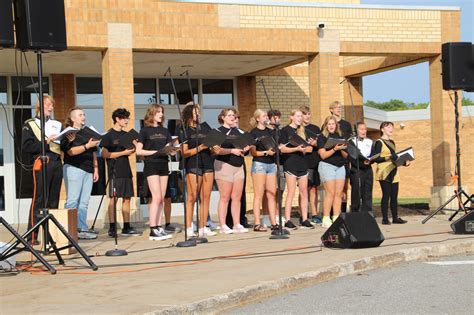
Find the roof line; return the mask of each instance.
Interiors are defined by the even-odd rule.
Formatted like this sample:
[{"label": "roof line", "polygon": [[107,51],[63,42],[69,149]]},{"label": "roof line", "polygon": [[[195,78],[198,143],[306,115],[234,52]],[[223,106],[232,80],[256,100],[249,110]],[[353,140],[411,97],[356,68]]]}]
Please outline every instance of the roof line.
[{"label": "roof line", "polygon": [[193,3],[212,4],[242,5],[265,6],[293,7],[320,8],[334,8],[357,9],[372,9],[395,10],[423,10],[446,11],[460,11],[460,7],[456,6],[414,6],[371,4],[347,4],[325,3],[291,2],[263,0],[229,0],[161,0],[161,2]]}]

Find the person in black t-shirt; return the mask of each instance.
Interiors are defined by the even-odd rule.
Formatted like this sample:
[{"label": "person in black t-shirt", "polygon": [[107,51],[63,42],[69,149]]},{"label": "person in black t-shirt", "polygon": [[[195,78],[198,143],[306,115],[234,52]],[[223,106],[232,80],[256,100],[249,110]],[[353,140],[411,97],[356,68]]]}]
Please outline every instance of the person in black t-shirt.
[{"label": "person in black t-shirt", "polygon": [[320,133],[321,133],[321,129],[317,125],[311,124],[311,114],[309,106],[303,106],[299,108],[303,114],[303,123],[305,127],[305,131],[306,139],[311,145],[313,147],[313,151],[305,156],[308,166],[308,186],[309,202],[309,206],[311,213],[311,221],[317,224],[321,223],[321,218],[318,214],[318,192],[317,188],[320,184],[320,180],[319,176],[318,167],[320,159],[317,150],[317,139]]},{"label": "person in black t-shirt", "polygon": [[250,151],[253,157],[251,171],[254,190],[254,200],[253,204],[254,220],[254,231],[259,232],[264,232],[268,230],[260,223],[260,208],[262,204],[264,194],[266,195],[267,205],[270,216],[271,226],[272,231],[279,228],[275,221],[276,203],[277,179],[276,173],[277,173],[275,150],[267,148],[262,141],[269,138],[275,140],[275,131],[265,126],[268,121],[268,115],[264,110],[256,109],[250,123],[254,128],[249,132],[256,141],[255,145],[251,147]]},{"label": "person in black t-shirt", "polygon": [[[342,105],[339,101],[335,101],[331,103],[329,110],[331,114],[336,117],[342,137],[347,140],[352,136],[353,130],[351,124],[347,121],[342,118]],[[347,204],[347,194],[349,179],[349,163],[346,166],[346,179],[344,189],[344,193],[342,197],[342,201],[341,210],[342,212],[346,212]]]},{"label": "person in black t-shirt", "polygon": [[[231,141],[227,140],[218,148],[213,148],[214,152],[217,156],[214,162],[215,177],[219,191],[219,201],[218,210],[220,225],[221,225],[220,232],[224,234],[239,233],[245,233],[249,231],[240,223],[241,199],[244,185],[244,154],[251,148],[247,146],[243,149],[235,148]],[[227,135],[240,135],[241,131],[235,127],[235,118],[236,112],[232,107],[221,111],[218,117],[218,121],[222,126],[216,129]],[[227,208],[230,200],[231,202],[231,211],[233,222],[232,230],[226,223]]]},{"label": "person in black t-shirt", "polygon": [[145,127],[140,130],[138,142],[136,144],[136,154],[140,156],[144,156],[144,169],[143,173],[147,180],[148,186],[152,196],[151,204],[149,202],[150,224],[150,229],[149,240],[164,240],[173,237],[166,233],[162,226],[162,221],[164,201],[168,180],[169,171],[168,164],[168,155],[175,155],[178,149],[172,142],[172,138],[168,130],[163,127],[164,117],[164,106],[157,104],[151,104],[147,110],[144,120]]},{"label": "person in black t-shirt", "polygon": [[308,219],[308,168],[305,155],[311,153],[313,149],[311,145],[302,144],[297,146],[290,143],[293,137],[298,136],[304,140],[306,136],[305,135],[301,110],[292,110],[290,118],[290,124],[282,128],[279,141],[282,145],[281,150],[286,181],[288,190],[285,205],[285,220],[286,218],[285,228],[296,229],[296,226],[292,223],[291,218],[292,203],[297,184],[299,188],[299,196],[301,201],[300,208],[302,219],[302,228],[315,228]]},{"label": "person in black t-shirt", "polygon": [[186,180],[187,191],[186,208],[187,212],[186,225],[188,235],[193,235],[192,221],[194,209],[194,205],[197,201],[198,192],[200,195],[200,220],[198,233],[200,237],[207,236],[213,236],[217,234],[206,227],[206,223],[209,212],[210,200],[214,178],[214,172],[213,159],[210,149],[202,143],[203,139],[197,127],[200,116],[200,105],[191,103],[185,106],[182,112],[182,120],[185,125],[187,138],[184,138],[182,132],[180,134],[180,142],[187,141],[183,145],[183,151],[185,158]]},{"label": "person in black t-shirt", "polygon": [[[58,208],[61,186],[63,175],[60,145],[54,142],[61,130],[61,123],[52,119],[51,116],[53,112],[55,103],[54,99],[48,95],[43,96],[45,120],[45,152],[47,157],[46,170],[46,184],[48,196],[44,201],[46,208],[50,209],[54,209]],[[22,151],[31,155],[30,163],[34,164],[35,160],[41,156],[41,150],[40,107],[40,103],[38,99],[36,106],[36,110],[35,117],[27,120],[24,125],[22,131]],[[40,219],[40,210],[43,204],[42,167],[39,171],[35,171],[34,174],[36,181],[35,197],[34,202],[30,208],[30,213],[28,221],[28,230],[32,228]],[[33,245],[38,243],[36,239],[38,233],[33,233],[30,241]]]},{"label": "person in black t-shirt", "polygon": [[[67,197],[65,205],[65,209],[77,209],[78,215],[78,237],[81,239],[96,239],[97,235],[89,230],[87,224],[87,213],[88,205],[91,195],[93,182],[97,182],[99,178],[97,157],[96,156],[97,146],[100,141],[91,138],[87,140],[80,137],[75,134],[71,134],[61,140],[61,148],[64,152],[64,162],[63,171]],[[82,109],[78,107],[74,107],[70,111],[65,125],[79,129],[83,128],[85,124],[85,115]]]},{"label": "person in black t-shirt", "polygon": [[[341,211],[341,204],[345,181],[346,173],[345,166],[348,162],[348,154],[344,151],[348,146],[345,144],[339,144],[331,148],[324,148],[328,138],[342,139],[336,117],[332,116],[328,116],[325,120],[322,126],[322,133],[318,138],[317,145],[319,154],[321,158],[318,168],[320,178],[325,190],[325,195],[323,203],[323,211],[322,228],[328,228],[337,218]],[[331,221],[330,214],[331,206],[333,210],[333,216]]]},{"label": "person in black t-shirt", "polygon": [[[124,147],[120,140],[128,133],[122,129],[127,127],[129,120],[130,112],[123,108],[118,108],[112,114],[113,126],[103,138],[100,144],[102,148],[102,157],[107,160],[109,184],[109,197],[114,199],[114,189],[116,198],[122,198],[122,211],[123,221],[122,236],[136,236],[141,234],[134,229],[130,224],[130,203],[131,199],[134,195],[133,186],[133,178],[128,157],[135,152],[135,147],[131,148]],[[108,235],[115,238],[116,228],[114,210],[114,203],[118,201],[112,199],[109,203],[108,209],[109,221],[109,228]]]}]

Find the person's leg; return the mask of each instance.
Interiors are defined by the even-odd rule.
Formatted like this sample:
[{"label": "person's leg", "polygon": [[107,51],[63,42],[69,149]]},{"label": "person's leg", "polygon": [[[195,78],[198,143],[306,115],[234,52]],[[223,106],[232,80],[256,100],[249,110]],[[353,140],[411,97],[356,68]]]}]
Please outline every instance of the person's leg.
[{"label": "person's leg", "polygon": [[233,184],[234,183],[219,179],[216,179],[217,184],[219,192],[219,197],[218,212],[219,222],[221,226],[222,227],[226,226],[226,221],[227,209],[231,196],[232,188]]},{"label": "person's leg", "polygon": [[388,222],[388,207],[391,190],[391,183],[382,180],[379,182],[381,187],[382,192],[381,207],[383,222]]},{"label": "person's leg", "polygon": [[201,197],[200,208],[200,228],[204,228],[206,226],[206,222],[209,215],[210,199],[212,191],[214,178],[214,173],[212,172],[208,172],[203,175],[202,179],[201,192],[200,199]]},{"label": "person's leg", "polygon": [[244,226],[245,227],[249,227],[248,221],[246,215],[247,206],[246,199],[246,184],[247,178],[246,165],[244,162],[243,167],[243,182],[241,195],[240,202],[240,214],[239,218],[240,224]]},{"label": "person's leg", "polygon": [[255,225],[259,225],[261,224],[260,219],[260,209],[265,191],[266,175],[265,173],[253,173],[252,176],[254,191],[253,209],[254,217],[254,223]]},{"label": "person's leg", "polygon": [[301,209],[300,209],[302,217],[303,222],[307,220],[308,216],[308,177],[307,175],[297,179],[297,181],[299,189],[300,205]]},{"label": "person's leg", "polygon": [[58,161],[54,161],[50,162],[50,170],[48,170],[48,174],[49,180],[48,179],[49,187],[49,193],[47,205],[48,209],[57,209],[59,204],[60,194],[61,187],[63,178],[63,172],[61,162],[59,159]]},{"label": "person's leg", "polygon": [[200,177],[195,174],[189,173],[186,176],[187,197],[185,202],[186,208],[186,228],[190,228],[192,227],[192,223],[194,210],[194,205],[196,201],[197,197],[197,189],[196,180],[198,176],[198,178]]},{"label": "person's leg", "polygon": [[318,203],[317,186],[310,186],[312,187],[308,187],[309,199],[309,206],[311,213],[312,217],[317,216],[318,212],[317,207]]},{"label": "person's leg", "polygon": [[[164,205],[164,199],[168,182],[168,176],[159,176],[159,181],[161,189],[161,203],[159,204],[158,211],[158,218],[157,225],[160,226],[162,225],[162,221]],[[170,220],[171,214],[171,210],[170,208],[169,220]]]},{"label": "person's leg", "polygon": [[271,225],[275,225],[276,224],[276,220],[275,216],[276,212],[276,207],[277,203],[276,203],[277,181],[277,177],[273,174],[268,174],[270,175],[266,175],[265,188],[265,195],[267,202],[268,211],[270,218]]},{"label": "person's leg", "polygon": [[233,182],[230,199],[231,197],[231,212],[233,220],[233,225],[234,229],[237,225],[241,224],[240,218],[241,208],[241,200],[243,189],[244,184],[244,180],[242,179],[238,179]]},{"label": "person's leg", "polygon": [[79,199],[78,214],[78,219],[81,230],[88,231],[87,218],[87,212],[90,199],[93,185],[93,173],[88,173],[79,169],[82,173],[82,188]]},{"label": "person's leg", "polygon": [[[351,195],[351,212],[358,212],[361,210],[360,199],[363,190],[359,190],[359,183],[358,179],[357,172],[358,171],[354,170],[350,172]],[[362,178],[360,178],[361,188],[363,187],[362,184]],[[362,172],[358,172],[360,177]]]},{"label": "person's leg", "polygon": [[158,225],[158,210],[163,201],[162,202],[162,197],[160,181],[160,176],[157,175],[147,176],[148,188],[150,191],[152,196],[149,205],[149,214],[150,228],[156,228]]},{"label": "person's leg", "polygon": [[341,211],[342,195],[343,195],[344,187],[346,183],[346,180],[335,180],[334,198],[332,208],[333,206],[333,221],[340,215]]},{"label": "person's leg", "polygon": [[390,207],[392,215],[392,220],[394,220],[398,219],[398,196],[399,184],[398,182],[396,183],[391,183],[390,200]]},{"label": "person's leg", "polygon": [[77,168],[66,164],[63,168],[64,179],[65,183],[66,193],[66,202],[64,207],[67,209],[77,209],[78,215],[78,224],[77,226],[78,230],[81,230],[81,226],[79,220],[80,213],[79,212],[79,202],[80,196],[82,189],[82,175]]},{"label": "person's leg", "polygon": [[372,200],[373,180],[373,174],[372,169],[368,169],[365,173],[363,185],[363,196],[362,203],[363,201],[362,208],[360,208],[364,211],[373,211],[372,204]]},{"label": "person's leg", "polygon": [[336,180],[331,180],[323,183],[324,188],[325,190],[325,194],[323,202],[323,217],[329,217],[330,215],[331,208],[333,204],[334,200],[336,184]]},{"label": "person's leg", "polygon": [[297,180],[295,176],[285,173],[285,177],[287,186],[287,193],[285,205],[285,218],[288,222],[291,218],[291,216],[292,204],[293,200],[296,189]]}]

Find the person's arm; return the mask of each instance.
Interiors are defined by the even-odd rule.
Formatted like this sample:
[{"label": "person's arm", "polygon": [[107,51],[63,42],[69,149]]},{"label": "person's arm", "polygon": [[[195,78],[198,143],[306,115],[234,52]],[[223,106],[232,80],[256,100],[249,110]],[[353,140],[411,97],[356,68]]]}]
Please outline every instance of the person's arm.
[{"label": "person's arm", "polygon": [[105,159],[115,159],[124,156],[128,156],[134,153],[136,148],[128,149],[118,152],[111,152],[105,147],[103,147],[102,150],[102,157]]},{"label": "person's arm", "polygon": [[93,175],[93,181],[94,183],[98,181],[99,178],[98,165],[97,157],[95,152],[93,152],[93,166],[94,170]]},{"label": "person's arm", "polygon": [[208,148],[206,145],[202,144],[201,144],[197,147],[190,149],[187,143],[186,143],[184,144],[183,145],[183,149],[185,158],[187,158],[193,156],[194,156],[200,152]]},{"label": "person's arm", "polygon": [[303,152],[307,149],[302,145],[301,146],[295,147],[282,146],[280,152],[286,154],[290,154],[296,152]]},{"label": "person's arm", "polygon": [[27,124],[25,124],[22,131],[22,150],[27,153],[32,154],[39,154],[41,151],[41,142],[37,140],[37,139],[33,132]]},{"label": "person's arm", "polygon": [[319,149],[318,152],[322,160],[324,160],[330,157],[336,153],[337,151],[341,151],[343,157],[347,159],[348,153],[342,150],[347,147],[343,144],[339,144],[329,150],[326,150],[324,147]]},{"label": "person's arm", "polygon": [[67,150],[67,154],[70,156],[78,155],[83,153],[88,150],[96,146],[100,143],[100,140],[95,140],[91,138],[86,144],[71,147]]},{"label": "person's arm", "polygon": [[[372,149],[371,156],[375,155],[376,154],[380,154],[382,149],[382,142],[380,141],[376,141]],[[375,159],[374,158],[374,162],[379,163],[385,162],[391,160],[392,158],[392,156],[382,157],[380,156]]]},{"label": "person's arm", "polygon": [[144,150],[143,147],[143,143],[141,142],[137,142],[135,145],[136,150],[136,154],[140,156],[150,156],[155,154],[159,151],[155,150]]}]

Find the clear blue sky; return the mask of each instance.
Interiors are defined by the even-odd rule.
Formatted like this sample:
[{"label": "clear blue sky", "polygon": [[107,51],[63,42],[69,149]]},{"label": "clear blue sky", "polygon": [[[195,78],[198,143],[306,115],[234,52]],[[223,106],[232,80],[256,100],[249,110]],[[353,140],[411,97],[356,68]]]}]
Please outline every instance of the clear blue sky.
[{"label": "clear blue sky", "polygon": [[[363,82],[364,96],[364,100],[385,101],[392,99],[400,99],[404,101],[417,103],[424,102],[429,102],[429,76],[428,63],[423,63],[417,65],[398,69],[374,75],[364,77]],[[378,4],[411,6],[453,6],[461,8],[461,41],[474,42],[474,0],[361,0],[361,4]],[[467,93],[463,92],[463,96],[474,100],[474,93]]]}]

